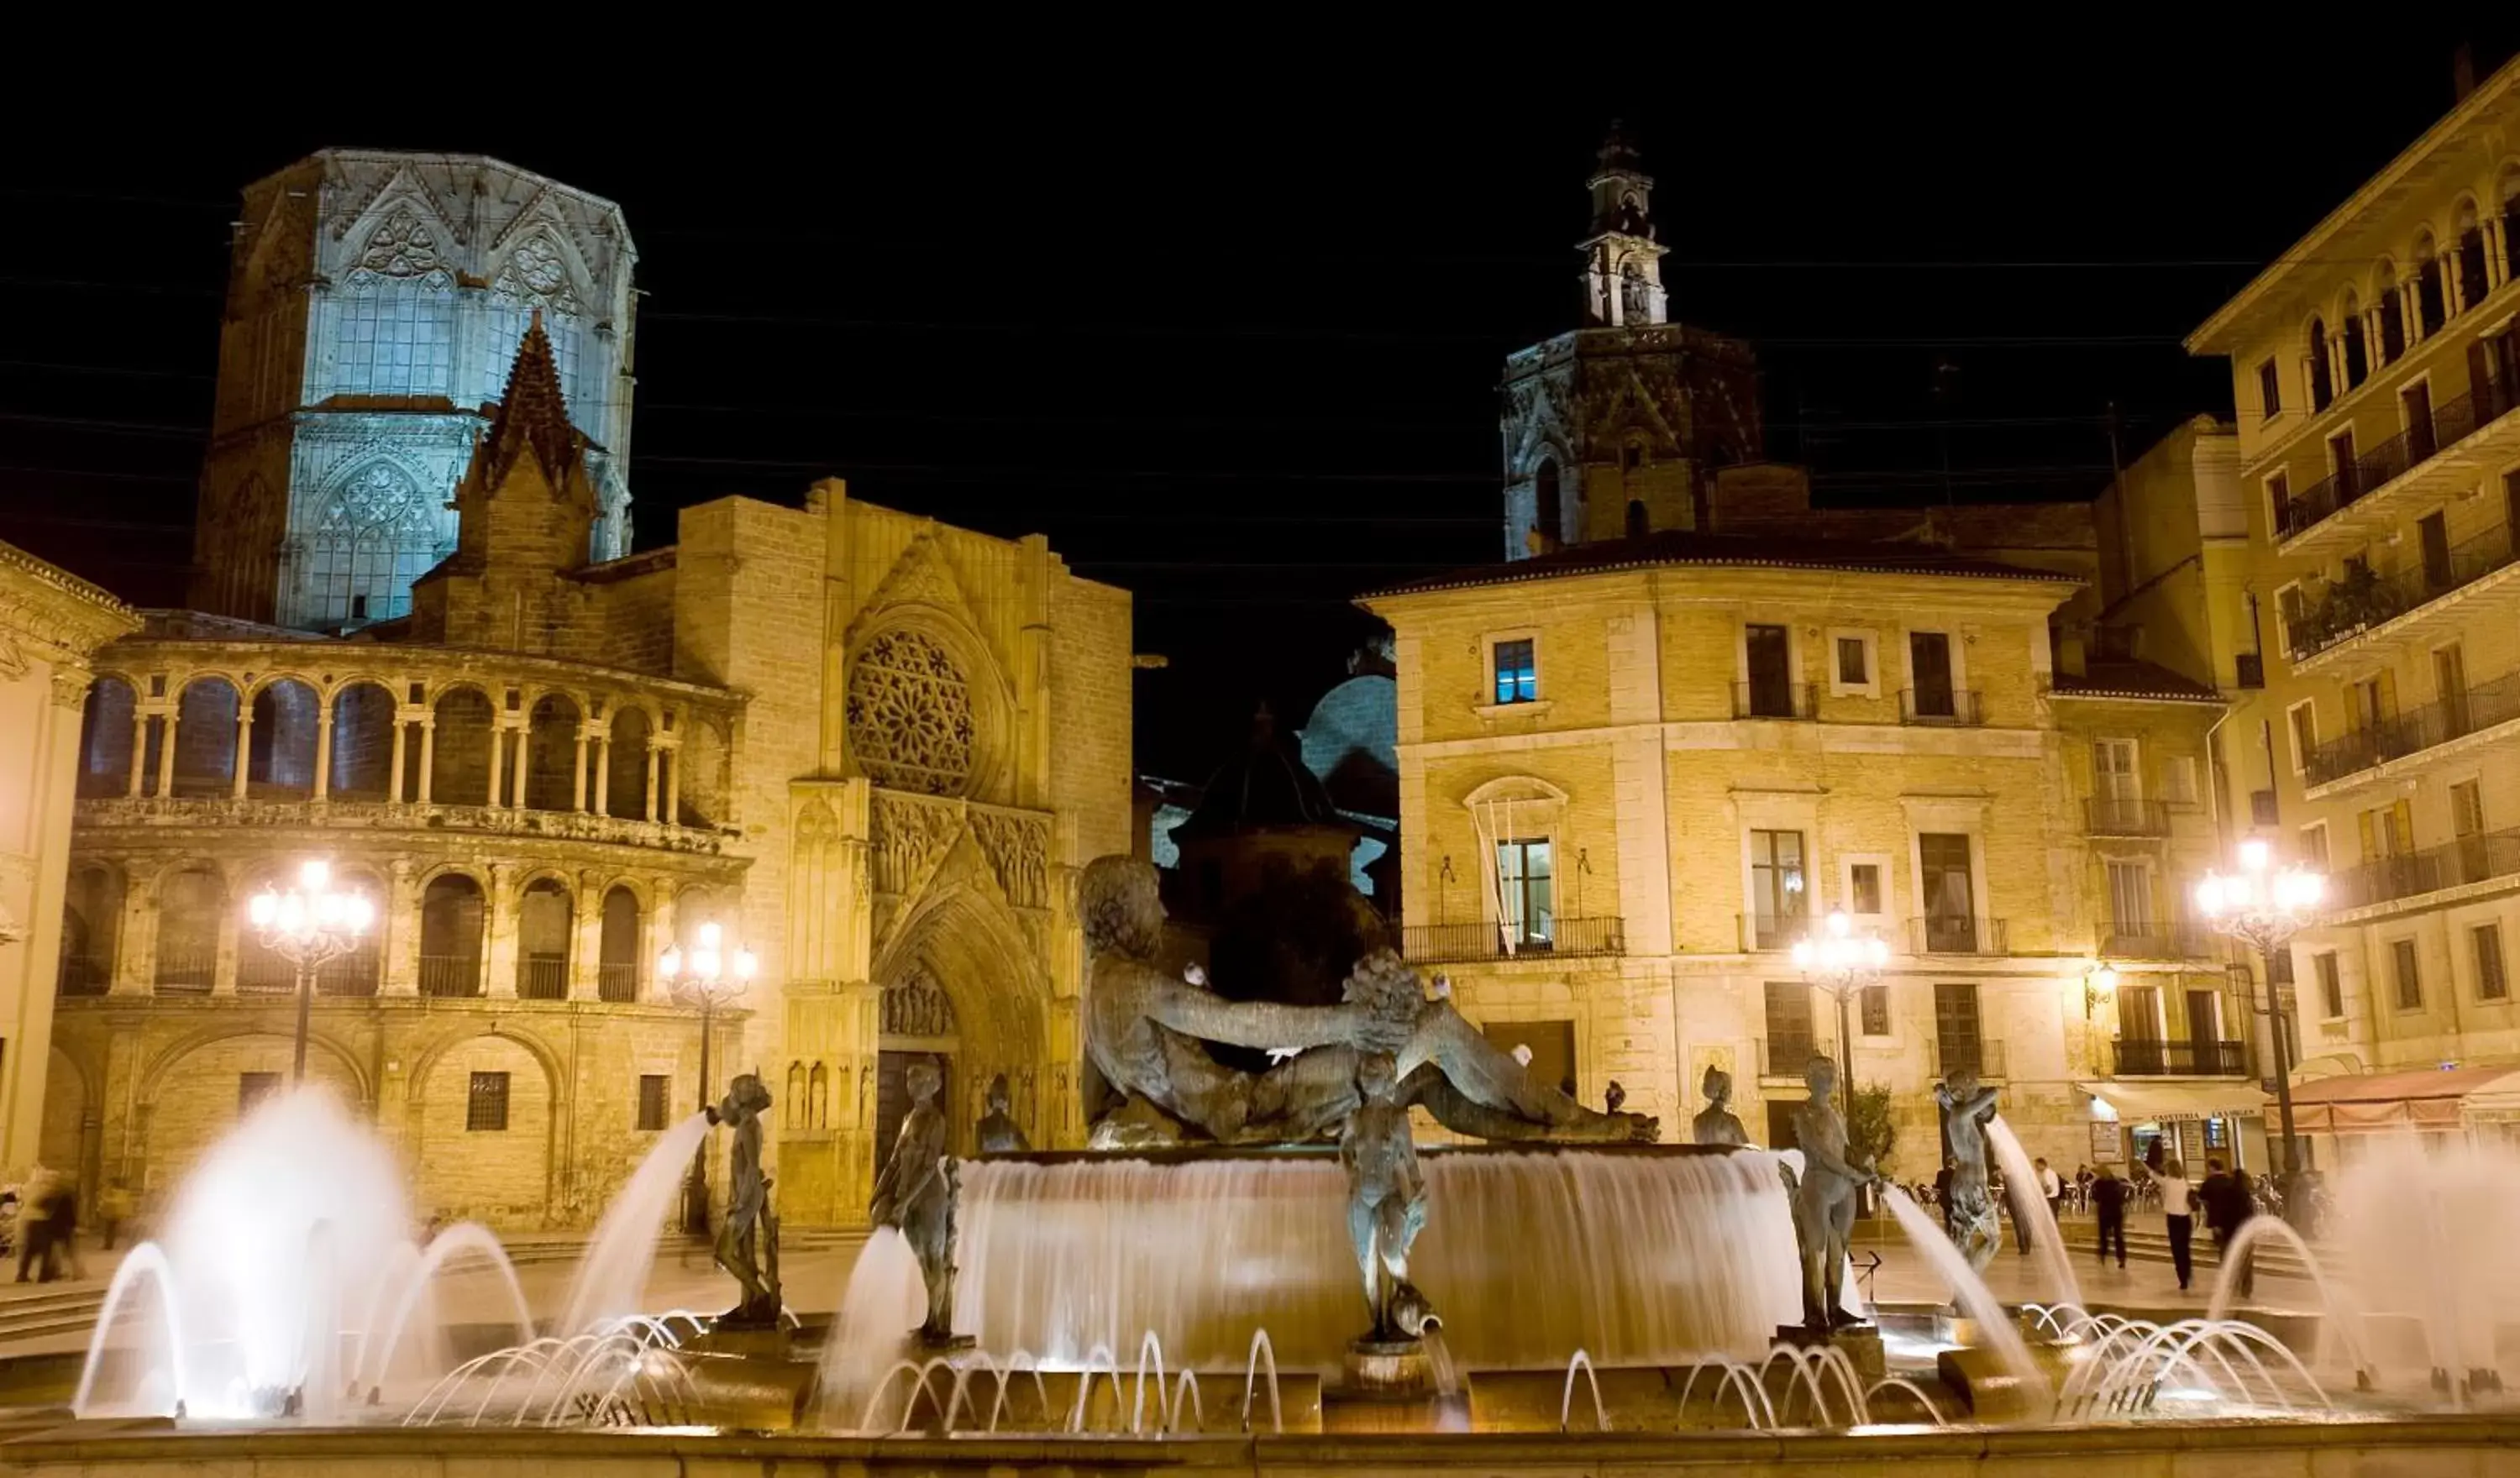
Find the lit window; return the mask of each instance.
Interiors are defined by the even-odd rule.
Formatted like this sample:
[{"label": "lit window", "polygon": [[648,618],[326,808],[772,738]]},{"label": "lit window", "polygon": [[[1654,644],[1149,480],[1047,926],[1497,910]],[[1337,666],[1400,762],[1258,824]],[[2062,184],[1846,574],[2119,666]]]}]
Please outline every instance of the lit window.
[{"label": "lit window", "polygon": [[509,1127],[510,1076],[507,1072],[474,1071],[471,1074],[468,1097],[466,1128],[468,1132],[503,1132]]},{"label": "lit window", "polygon": [[1798,930],[1794,924],[1806,916],[1807,893],[1803,868],[1803,833],[1798,830],[1752,829],[1749,836],[1755,949],[1783,949]]},{"label": "lit window", "polygon": [[2411,939],[2400,939],[2391,943],[2398,1008],[2403,1010],[2416,1010],[2423,1007],[2423,999],[2416,943]]},{"label": "lit window", "polygon": [[1838,682],[1843,686],[1858,687],[1868,685],[1871,680],[1869,673],[1869,645],[1864,638],[1855,636],[1840,636],[1836,641]]},{"label": "lit window", "polygon": [[1887,1037],[1891,1032],[1888,994],[1888,987],[1875,984],[1863,987],[1861,994],[1861,1031],[1863,1035],[1872,1037]]},{"label": "lit window", "polygon": [[1875,916],[1883,914],[1882,870],[1878,864],[1865,863],[1852,865],[1849,870],[1850,912],[1855,915]]},{"label": "lit window", "polygon": [[2508,994],[2507,977],[2498,924],[2488,923],[2473,927],[2471,934],[2476,963],[2479,999],[2494,1001],[2506,999]]},{"label": "lit window", "polygon": [[1537,694],[1535,641],[1525,638],[1495,643],[1493,650],[1495,702],[1500,704],[1536,701]]},{"label": "lit window", "polygon": [[1554,932],[1553,884],[1551,843],[1545,839],[1508,839],[1497,842],[1497,862],[1502,926],[1516,948],[1547,948],[1552,943]]},{"label": "lit window", "polygon": [[669,1112],[669,1079],[664,1074],[644,1074],[639,1077],[638,1088],[637,1128],[644,1132],[661,1131],[667,1127]]}]

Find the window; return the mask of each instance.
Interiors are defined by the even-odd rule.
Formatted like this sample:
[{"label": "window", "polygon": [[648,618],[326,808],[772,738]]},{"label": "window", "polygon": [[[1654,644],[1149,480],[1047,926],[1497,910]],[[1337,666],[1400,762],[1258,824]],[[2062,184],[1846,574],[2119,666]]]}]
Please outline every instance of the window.
[{"label": "window", "polygon": [[282,1074],[266,1071],[250,1071],[240,1074],[238,1101],[240,1117],[251,1112],[257,1104],[278,1092]]},{"label": "window", "polygon": [[2297,583],[2284,585],[2276,592],[2276,603],[2283,643],[2287,648],[2297,647],[2307,635],[2307,603],[2304,589]]},{"label": "window", "polygon": [[2326,331],[2322,321],[2314,317],[2309,328],[2309,374],[2311,401],[2315,411],[2324,411],[2333,400],[2333,383]]},{"label": "window", "polygon": [[2364,328],[2356,296],[2349,288],[2345,296],[2342,336],[2345,365],[2345,381],[2349,390],[2361,386],[2367,377],[2369,365]]},{"label": "window", "polygon": [[2406,345],[2406,331],[2403,300],[2393,267],[2384,261],[2377,271],[2376,284],[2381,358],[2383,364],[2394,363],[2404,352]]},{"label": "window", "polygon": [[2435,649],[2432,653],[2436,692],[2445,724],[2445,738],[2455,738],[2470,732],[2471,714],[2468,688],[2464,675],[2463,649],[2455,643]]},{"label": "window", "polygon": [[2121,985],[2118,996],[2118,1015],[2121,1040],[2129,1042],[2157,1043],[2163,1039],[2163,1026],[2160,989],[2156,986]]},{"label": "window", "polygon": [[2106,867],[2114,932],[2122,936],[2150,936],[2153,931],[2153,892],[2149,867],[2138,861],[2108,861]]},{"label": "window", "polygon": [[1641,445],[1630,443],[1622,448],[1622,470],[1635,470],[1642,467],[1643,462],[1643,449]]},{"label": "window", "polygon": [[1918,840],[1922,908],[1929,951],[1973,953],[1977,945],[1970,837],[1958,833],[1919,833]]},{"label": "window", "polygon": [[1626,507],[1626,536],[1631,539],[1642,539],[1650,533],[1650,523],[1648,512],[1642,500],[1631,500]]},{"label": "window", "polygon": [[466,1128],[468,1132],[504,1132],[509,1126],[510,1073],[475,1071],[471,1074],[468,1097]]},{"label": "window", "polygon": [[2416,941],[2410,938],[2393,940],[2391,947],[2397,1005],[2400,1010],[2417,1010],[2423,1007],[2423,999]]},{"label": "window", "polygon": [[1877,916],[1883,913],[1882,866],[1874,863],[1852,864],[1848,871],[1849,893],[1849,913],[1861,916]]},{"label": "window", "polygon": [[2452,583],[2452,557],[2445,513],[2437,511],[2418,520],[2419,547],[2427,592],[2436,594],[2448,589]]},{"label": "window", "polygon": [[1937,1050],[1936,1071],[1945,1077],[1963,1069],[1982,1073],[1984,1064],[1977,986],[1971,982],[1935,984]]},{"label": "window", "polygon": [[1498,874],[1501,902],[1501,922],[1510,942],[1517,948],[1548,948],[1553,940],[1554,922],[1551,843],[1545,839],[1508,839],[1497,842]]},{"label": "window", "polygon": [[2141,823],[2140,788],[2137,740],[2129,739],[2095,739],[2092,745],[2094,780],[2094,822],[2102,829],[2117,830],[2139,829]]},{"label": "window", "polygon": [[1860,1029],[1863,1035],[1872,1037],[1885,1037],[1891,1034],[1888,989],[1885,985],[1873,984],[1863,987],[1860,996]]},{"label": "window", "polygon": [[1950,635],[1940,632],[1911,632],[1910,637],[1910,660],[1913,717],[1953,719],[1958,716]]},{"label": "window", "polygon": [[1562,509],[1559,470],[1552,459],[1541,463],[1535,473],[1535,534],[1538,552],[1546,552],[1556,547],[1563,535]]},{"label": "window", "polygon": [[2331,1020],[2341,1019],[2345,1013],[2343,993],[2337,955],[2332,952],[2323,952],[2313,956],[2314,973],[2318,989],[2321,1008],[2325,1018]]},{"label": "window", "polygon": [[669,1111],[669,1078],[662,1074],[642,1074],[638,1080],[637,1130],[644,1132],[661,1131],[668,1127]]},{"label": "window", "polygon": [[2400,391],[2408,458],[2416,462],[2428,458],[2437,450],[2429,381],[2418,381]]},{"label": "window", "polygon": [[1493,649],[1494,670],[1494,701],[1499,704],[1535,701],[1537,697],[1536,665],[1536,643],[1534,639],[1523,638],[1496,642]]},{"label": "window", "polygon": [[2292,527],[2289,504],[2288,475],[2279,470],[2266,477],[2265,484],[2278,533],[2288,532]]},{"label": "window", "polygon": [[2297,774],[2302,773],[2318,747],[2318,733],[2314,700],[2306,700],[2287,709],[2292,745],[2292,769]]},{"label": "window", "polygon": [[1749,624],[1744,629],[1746,682],[1742,717],[1791,718],[1797,716],[1791,674],[1790,629],[1784,625]]},{"label": "window", "polygon": [[2336,483],[2335,504],[2340,506],[2353,500],[2361,491],[2357,481],[2359,467],[2353,430],[2349,427],[2328,438],[2327,443]]},{"label": "window", "polygon": [[2304,863],[2323,873],[2327,869],[2329,861],[2327,828],[2323,821],[2303,827],[2300,831],[2300,856]]},{"label": "window", "polygon": [[1814,1032],[1811,991],[1805,983],[1770,981],[1765,984],[1767,1054],[1763,1068],[1768,1076],[1799,1076],[1809,1059],[1819,1053]]},{"label": "window", "polygon": [[2496,1001],[2507,999],[2508,989],[2504,959],[2498,923],[2488,923],[2474,926],[2470,931],[2476,965],[2477,992],[2479,1000]]},{"label": "window", "polygon": [[2165,800],[2174,805],[2193,805],[2197,803],[2198,781],[2197,760],[2191,756],[2178,756],[2170,759],[2164,771]]},{"label": "window", "polygon": [[2280,412],[2279,371],[2276,360],[2270,358],[2260,365],[2258,372],[2263,417],[2272,418]]},{"label": "window", "polygon": [[1871,685],[1870,666],[1870,643],[1861,636],[1840,636],[1835,641],[1837,682],[1844,687],[1866,687]]},{"label": "window", "polygon": [[2458,867],[2454,879],[2444,879],[2460,883],[2483,881],[2493,875],[2484,835],[2485,828],[2480,784],[2474,779],[2453,784],[2450,788],[2453,841]]},{"label": "window", "polygon": [[1790,942],[1794,922],[1805,917],[1808,897],[1804,870],[1803,833],[1797,830],[1753,829],[1750,833],[1752,912],[1755,922],[1755,948],[1778,949]]}]

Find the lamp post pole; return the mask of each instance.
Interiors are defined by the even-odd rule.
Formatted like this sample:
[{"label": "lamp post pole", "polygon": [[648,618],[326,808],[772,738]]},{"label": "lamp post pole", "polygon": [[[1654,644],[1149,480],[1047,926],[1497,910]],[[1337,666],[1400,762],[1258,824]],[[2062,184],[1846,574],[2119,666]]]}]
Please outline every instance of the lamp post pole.
[{"label": "lamp post pole", "polygon": [[1822,928],[1795,941],[1791,955],[1808,981],[1829,992],[1835,1000],[1841,1075],[1846,1104],[1850,1109],[1855,1082],[1850,1008],[1851,997],[1879,978],[1889,959],[1888,945],[1875,934],[1855,934],[1852,919],[1841,910],[1828,915]]},{"label": "lamp post pole", "polygon": [[311,1000],[320,965],[352,953],[374,918],[374,904],[364,893],[334,888],[329,864],[318,858],[301,863],[295,882],[283,892],[267,884],[248,902],[248,920],[264,948],[292,962],[296,994],[292,1079],[292,1089],[304,1081],[310,1031]]},{"label": "lamp post pole", "polygon": [[[755,956],[747,948],[725,949],[722,926],[711,920],[698,926],[694,947],[688,954],[678,945],[669,947],[658,960],[657,972],[677,1002],[699,1008],[700,1029],[698,1108],[704,1111],[709,1105],[714,1012],[722,1003],[740,997],[756,969]],[[696,1148],[686,1189],[685,1226],[690,1234],[704,1237],[708,1232],[709,1195],[706,1171],[706,1141]]]},{"label": "lamp post pole", "polygon": [[2255,949],[2267,978],[2267,1006],[2275,1055],[2275,1079],[2281,1144],[2281,1172],[2287,1186],[2300,1169],[2293,1104],[2289,1089],[2290,1029],[2285,1003],[2274,979],[2273,960],[2297,933],[2311,925],[2324,893],[2325,877],[2316,871],[2296,864],[2274,867],[2269,842],[2254,837],[2239,844],[2236,869],[2228,874],[2209,871],[2194,888],[2195,903],[2211,927]]}]

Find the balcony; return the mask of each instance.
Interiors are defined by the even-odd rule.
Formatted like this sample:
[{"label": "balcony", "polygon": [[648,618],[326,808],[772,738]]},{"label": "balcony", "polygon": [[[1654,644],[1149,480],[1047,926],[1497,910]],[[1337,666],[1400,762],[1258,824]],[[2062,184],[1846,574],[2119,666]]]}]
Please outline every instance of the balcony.
[{"label": "balcony", "polygon": [[1946,689],[1903,689],[1900,694],[1902,723],[1911,725],[1956,727],[1977,727],[1983,724],[1980,695],[1971,690]]},{"label": "balcony", "polygon": [[2001,1080],[2008,1077],[2004,1043],[2001,1040],[1938,1034],[1931,1045],[1930,1070],[1936,1078],[1945,1078],[1964,1070],[1972,1071],[1982,1080]]},{"label": "balcony", "polygon": [[2005,918],[1938,915],[1910,918],[1909,941],[1911,953],[1922,955],[2000,956],[2007,953]]},{"label": "balcony", "polygon": [[1508,930],[1493,920],[1412,926],[1402,929],[1403,956],[1412,963],[1430,963],[1539,957],[1553,959],[1616,957],[1624,954],[1623,918],[1617,916],[1588,918],[1557,918],[1542,919],[1539,927],[1519,934],[1508,949]]},{"label": "balcony", "polygon": [[2095,796],[2086,800],[2087,834],[2096,837],[2163,837],[2169,833],[2169,816],[2166,802]]},{"label": "balcony", "polygon": [[[2275,507],[2275,534],[2282,553],[2291,556],[2337,552],[2367,540],[2396,519],[2389,507],[2401,492],[2436,490],[2472,473],[2482,458],[2498,456],[2520,439],[2507,416],[2516,403],[2512,386],[2489,380],[2465,395],[2436,406],[2428,419],[2357,456],[2325,478]],[[2361,515],[2340,519],[2350,510]]]},{"label": "balcony", "polygon": [[2119,1078],[2139,1077],[2250,1077],[2248,1045],[2244,1042],[2205,1040],[2164,1042],[2121,1038],[2113,1044],[2112,1075]]},{"label": "balcony", "polygon": [[633,1003],[638,1000],[638,965],[633,963],[605,963],[598,965],[599,1000],[618,1004]]},{"label": "balcony", "polygon": [[1788,950],[1811,929],[1811,918],[1803,914],[1781,915],[1749,914],[1736,916],[1739,933],[1739,948],[1743,953],[1778,952]]},{"label": "balcony", "polygon": [[209,947],[168,947],[161,943],[158,953],[155,985],[158,994],[205,994],[211,990],[216,972],[216,949]]},{"label": "balcony", "polygon": [[1779,682],[1752,682],[1732,684],[1732,713],[1736,720],[1773,720],[1811,721],[1817,718],[1817,684]]},{"label": "balcony", "polygon": [[65,953],[61,958],[58,976],[58,992],[64,996],[81,997],[106,995],[110,986],[111,961],[105,958]]},{"label": "balcony", "polygon": [[418,958],[418,986],[420,995],[437,997],[475,997],[481,994],[481,961],[479,957],[467,955],[424,955]]},{"label": "balcony", "polygon": [[1788,1034],[1760,1038],[1754,1045],[1762,1079],[1801,1081],[1811,1059],[1816,1056],[1834,1058],[1828,1043],[1814,1033]]},{"label": "balcony", "polygon": [[[2514,566],[2517,551],[2508,525],[2499,525],[2427,559],[2416,567],[2383,577],[2356,564],[2343,579],[2323,583],[2284,623],[2294,664],[2315,671],[2318,658],[2370,637],[2394,642],[2420,640],[2432,622],[2426,619],[2445,598],[2460,595],[2456,607],[2467,607],[2475,597],[2497,592],[2505,604],[2520,608],[2520,581],[2498,575]],[[2461,620],[2476,613],[2474,609],[2459,609]]]},{"label": "balcony", "polygon": [[2373,908],[2418,898],[2438,891],[2520,875],[2520,828],[2458,838],[2451,842],[2371,861],[2333,873],[2329,881],[2329,906],[2340,911]]},{"label": "balcony", "polygon": [[2313,790],[2360,777],[2378,778],[2370,772],[2473,735],[2482,734],[2520,718],[2520,673],[2512,673],[2470,688],[2451,697],[2408,710],[2383,722],[2320,744],[2305,758],[2305,784]]},{"label": "balcony", "polygon": [[2226,952],[2225,939],[2203,923],[2152,921],[2111,922],[2101,935],[2099,953],[2105,959],[2175,961],[2209,961],[2221,959]]},{"label": "balcony", "polygon": [[534,953],[520,957],[518,963],[517,994],[521,1000],[564,1000],[567,995],[568,961],[564,953]]},{"label": "balcony", "polygon": [[297,829],[459,831],[621,845],[711,856],[720,852],[727,832],[716,826],[683,826],[567,811],[490,807],[472,804],[420,803],[335,797],[320,802],[309,799],[235,798],[219,795],[80,798],[75,803],[74,824],[81,829],[128,828]]}]

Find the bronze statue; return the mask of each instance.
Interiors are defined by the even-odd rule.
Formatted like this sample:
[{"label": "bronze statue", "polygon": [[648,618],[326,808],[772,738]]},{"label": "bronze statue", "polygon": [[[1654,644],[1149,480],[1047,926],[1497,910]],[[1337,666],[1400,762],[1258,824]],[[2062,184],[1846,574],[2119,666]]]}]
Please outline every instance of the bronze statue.
[{"label": "bronze statue", "polygon": [[1801,1176],[1792,1185],[1795,1229],[1803,1265],[1805,1327],[1818,1334],[1860,1321],[1842,1310],[1842,1283],[1859,1190],[1881,1180],[1873,1169],[1851,1156],[1845,1121],[1830,1099],[1836,1089],[1837,1066],[1828,1058],[1813,1056],[1804,1071],[1810,1097],[1794,1113],[1796,1143],[1804,1162]]},{"label": "bronze statue", "polygon": [[1946,1223],[1952,1237],[1972,1271],[1981,1273],[2002,1244],[2002,1230],[1989,1185],[1983,1126],[1996,1112],[1997,1090],[1981,1087],[1975,1071],[1963,1068],[1934,1089],[1946,1155],[1953,1165],[1946,1206]]},{"label": "bronze statue", "polygon": [[1408,1255],[1426,1216],[1426,1192],[1413,1140],[1409,1109],[1398,1100],[1399,1082],[1394,1059],[1386,1053],[1369,1053],[1358,1061],[1358,1089],[1363,1100],[1349,1116],[1339,1142],[1340,1160],[1349,1178],[1348,1227],[1374,1322],[1369,1339],[1384,1343],[1416,1338],[1421,1331],[1431,1311],[1407,1277]]},{"label": "bronze statue", "polygon": [[731,1125],[734,1131],[729,1150],[729,1205],[712,1253],[716,1264],[736,1278],[742,1292],[742,1301],[718,1321],[722,1327],[776,1327],[783,1311],[779,1262],[779,1221],[770,1197],[772,1179],[761,1171],[762,1114],[773,1102],[772,1095],[756,1074],[746,1073],[735,1077],[722,1103],[707,1110],[710,1123]]},{"label": "bronze statue", "polygon": [[[1449,1129],[1484,1139],[1614,1141],[1652,1140],[1658,1131],[1651,1116],[1598,1113],[1528,1076],[1522,1064],[1491,1043],[1445,999],[1429,1000],[1418,977],[1388,949],[1370,954],[1351,970],[1342,1005],[1318,1008],[1231,1001],[1155,963],[1164,916],[1152,865],[1112,855],[1090,863],[1079,882],[1079,909],[1091,958],[1085,1024],[1089,1056],[1138,1119],[1161,1115],[1228,1143],[1296,1142],[1316,1139],[1342,1123],[1361,1103],[1357,1070],[1363,1053],[1383,1053],[1395,1056],[1400,1104],[1421,1103]],[[1281,1060],[1257,1073],[1225,1066],[1209,1053],[1210,1044],[1270,1051]]]},{"label": "bronze statue", "polygon": [[976,1149],[981,1155],[1027,1152],[1031,1147],[1022,1130],[1010,1113],[1011,1091],[1007,1076],[1001,1072],[991,1079],[986,1092],[986,1112],[975,1127]]},{"label": "bronze statue", "polygon": [[940,1347],[963,1343],[952,1332],[954,1268],[952,1262],[958,1186],[956,1165],[946,1154],[946,1119],[934,1101],[943,1080],[933,1060],[923,1056],[911,1061],[904,1076],[914,1105],[899,1127],[892,1152],[878,1180],[869,1213],[875,1226],[898,1229],[918,1259],[927,1293],[927,1315],[915,1335],[923,1344]]},{"label": "bronze statue", "polygon": [[1702,1076],[1701,1092],[1708,1100],[1707,1107],[1699,1112],[1692,1121],[1692,1139],[1696,1144],[1740,1146],[1750,1143],[1743,1123],[1728,1107],[1733,1090],[1731,1074],[1710,1063]]}]

